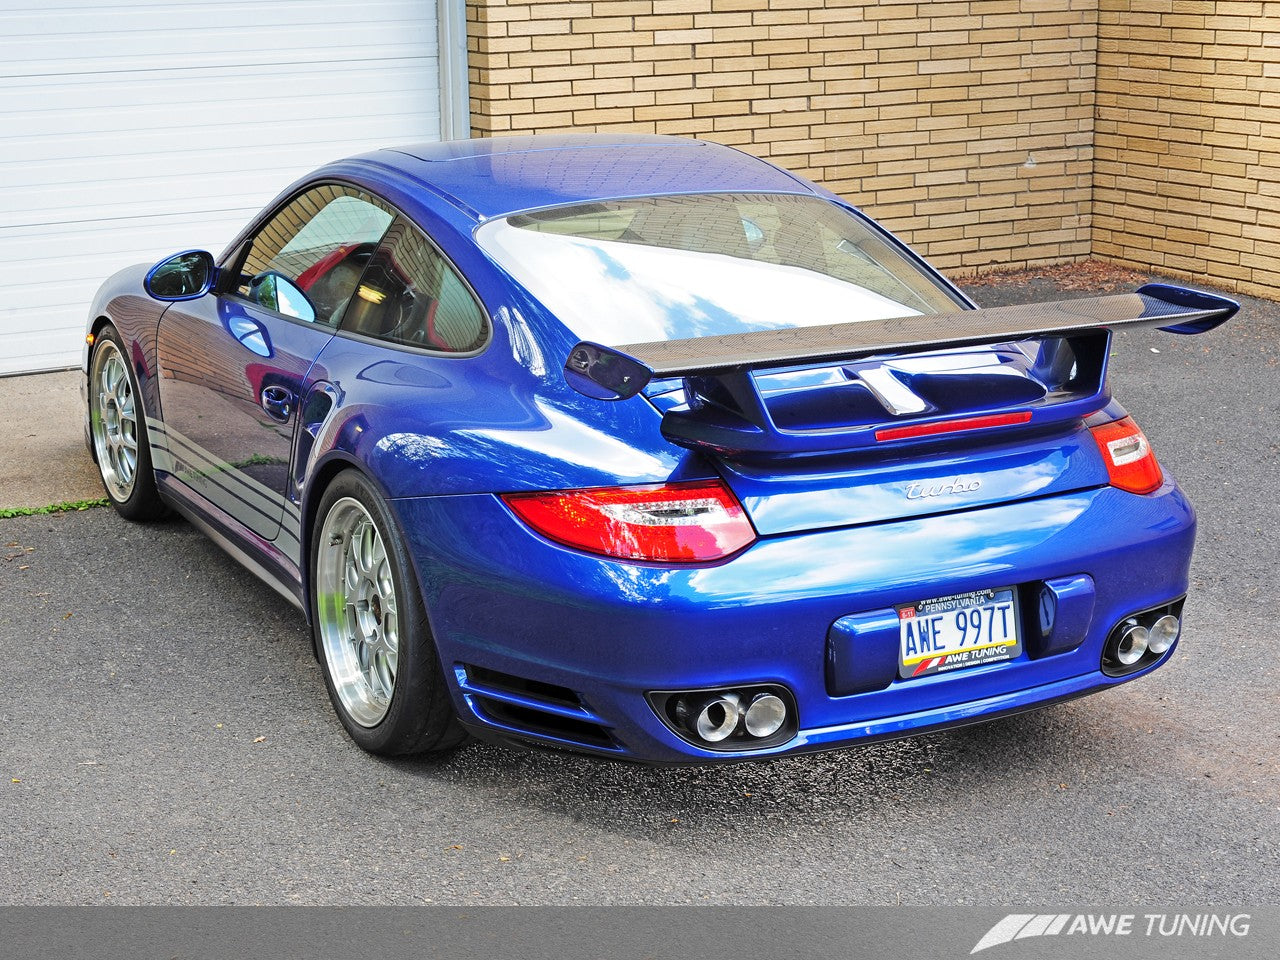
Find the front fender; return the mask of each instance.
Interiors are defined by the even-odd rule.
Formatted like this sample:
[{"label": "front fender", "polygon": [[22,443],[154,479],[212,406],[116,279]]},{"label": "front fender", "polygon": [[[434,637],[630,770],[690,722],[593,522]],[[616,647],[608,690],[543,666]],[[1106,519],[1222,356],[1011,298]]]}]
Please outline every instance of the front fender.
[{"label": "front fender", "polygon": [[[86,333],[95,336],[108,321],[118,331],[138,382],[145,416],[158,416],[160,408],[155,358],[158,326],[167,305],[154,300],[143,292],[142,282],[149,268],[146,264],[139,264],[121,270],[104,282],[91,302],[87,318]],[[87,379],[92,348],[91,336],[86,336],[82,352],[81,370]],[[86,401],[85,408],[86,440],[88,436],[88,414]]]}]

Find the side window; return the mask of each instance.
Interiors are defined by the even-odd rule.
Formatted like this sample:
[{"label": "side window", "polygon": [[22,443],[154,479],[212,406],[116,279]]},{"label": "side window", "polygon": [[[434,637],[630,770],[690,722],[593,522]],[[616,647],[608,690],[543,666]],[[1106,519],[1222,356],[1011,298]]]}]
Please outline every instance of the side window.
[{"label": "side window", "polygon": [[304,192],[283,208],[253,239],[243,263],[241,281],[235,291],[241,296],[291,317],[330,326],[337,325],[367,263],[394,217],[383,203],[353,188],[337,184],[326,184]]},{"label": "side window", "polygon": [[485,344],[489,334],[488,320],[468,288],[446,260],[418,230],[402,218],[397,218],[374,255],[344,316],[341,329],[353,333],[432,350],[453,353],[471,352]]}]

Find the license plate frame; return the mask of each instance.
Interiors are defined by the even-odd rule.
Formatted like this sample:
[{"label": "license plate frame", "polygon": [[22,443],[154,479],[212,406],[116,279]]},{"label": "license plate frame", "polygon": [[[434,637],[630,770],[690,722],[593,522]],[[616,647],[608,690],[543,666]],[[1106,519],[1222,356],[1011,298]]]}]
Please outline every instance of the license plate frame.
[{"label": "license plate frame", "polygon": [[899,619],[898,675],[900,679],[910,679],[1011,660],[1021,655],[1024,649],[1017,587],[1004,586],[921,600],[896,606]]}]

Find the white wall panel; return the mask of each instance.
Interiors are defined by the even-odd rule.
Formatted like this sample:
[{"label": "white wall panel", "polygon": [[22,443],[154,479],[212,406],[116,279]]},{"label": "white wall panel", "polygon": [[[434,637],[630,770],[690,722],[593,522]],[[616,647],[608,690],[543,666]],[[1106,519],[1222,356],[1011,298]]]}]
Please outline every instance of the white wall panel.
[{"label": "white wall panel", "polygon": [[0,375],[77,364],[88,303],[99,283],[117,269],[193,246],[219,252],[248,218],[296,177],[329,160],[381,146],[440,138],[436,6],[433,0],[274,0],[270,2],[57,0],[56,4],[0,0]]}]

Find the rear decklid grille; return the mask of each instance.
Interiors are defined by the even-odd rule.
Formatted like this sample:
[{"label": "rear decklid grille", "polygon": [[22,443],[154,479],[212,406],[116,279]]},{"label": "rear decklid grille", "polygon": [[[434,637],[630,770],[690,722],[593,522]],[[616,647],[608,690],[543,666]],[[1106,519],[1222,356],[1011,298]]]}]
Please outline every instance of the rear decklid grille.
[{"label": "rear decklid grille", "polygon": [[1097,333],[1067,339],[857,361],[837,366],[694,377],[651,384],[646,394],[664,412],[663,433],[674,443],[744,459],[784,459],[790,457],[849,452],[1002,427],[1026,425],[1033,429],[1077,420],[1104,406],[1106,334]]}]

